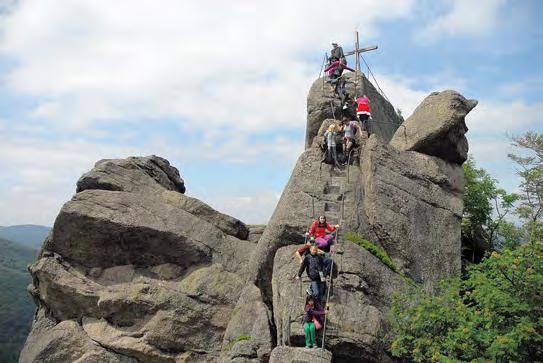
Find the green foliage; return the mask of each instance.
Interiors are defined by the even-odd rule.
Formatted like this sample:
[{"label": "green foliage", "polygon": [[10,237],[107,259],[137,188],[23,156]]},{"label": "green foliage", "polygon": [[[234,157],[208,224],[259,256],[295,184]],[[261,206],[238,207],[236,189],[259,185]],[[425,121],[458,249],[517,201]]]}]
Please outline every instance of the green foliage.
[{"label": "green foliage", "polygon": [[247,340],[251,340],[251,339],[250,335],[249,335],[244,334],[237,337],[225,346],[223,348],[224,351],[230,351],[237,342]]},{"label": "green foliage", "polygon": [[509,154],[509,158],[515,162],[519,168],[518,174],[522,179],[521,185],[520,202],[516,211],[518,216],[523,220],[526,233],[526,239],[529,243],[543,240],[543,134],[534,132],[527,132],[524,136],[513,138],[513,145],[519,148],[523,155],[515,154]]},{"label": "green foliage", "polygon": [[514,249],[504,249],[502,253],[494,252],[481,263],[470,267],[466,280],[454,279],[443,283],[435,295],[419,292],[414,295],[397,297],[393,303],[392,314],[391,352],[395,357],[414,360],[416,362],[486,361],[499,362],[530,362],[543,361],[543,295],[540,290],[543,285],[543,245],[539,244],[525,244]]},{"label": "green foliage", "polygon": [[493,250],[501,246],[501,242],[504,238],[501,232],[504,224],[508,222],[504,218],[512,212],[515,203],[519,197],[515,194],[508,194],[505,190],[498,188],[497,181],[490,176],[484,169],[477,168],[473,159],[470,157],[463,166],[465,178],[464,209],[462,223],[462,232],[463,242],[471,247],[477,245]]},{"label": "green foliage", "polygon": [[29,264],[35,259],[36,251],[19,245],[13,242],[2,239],[0,239],[0,362],[17,362],[19,353],[30,329],[31,324],[35,307],[31,298],[26,289],[30,281],[30,276],[26,269],[27,264]]},{"label": "green foliage", "polygon": [[364,239],[359,235],[351,231],[347,231],[344,238],[354,243],[367,250],[375,256],[382,262],[391,269],[396,272],[399,272],[397,267],[388,255],[385,250],[378,246]]}]

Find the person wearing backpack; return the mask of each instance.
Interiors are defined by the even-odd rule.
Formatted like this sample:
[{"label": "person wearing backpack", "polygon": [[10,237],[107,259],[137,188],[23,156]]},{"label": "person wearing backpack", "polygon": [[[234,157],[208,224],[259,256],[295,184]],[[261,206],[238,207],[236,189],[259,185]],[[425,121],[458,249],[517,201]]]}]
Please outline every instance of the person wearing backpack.
[{"label": "person wearing backpack", "polygon": [[321,305],[310,295],[306,299],[305,308],[304,306],[305,313],[303,319],[303,323],[305,334],[305,344],[306,348],[318,348],[316,338],[316,331],[321,329],[322,325],[322,316],[325,315],[325,312]]}]

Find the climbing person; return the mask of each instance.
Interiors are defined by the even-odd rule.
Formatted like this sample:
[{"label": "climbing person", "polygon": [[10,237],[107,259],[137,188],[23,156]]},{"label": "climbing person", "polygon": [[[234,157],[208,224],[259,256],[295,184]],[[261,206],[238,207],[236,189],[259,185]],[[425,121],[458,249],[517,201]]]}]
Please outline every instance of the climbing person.
[{"label": "climbing person", "polygon": [[330,78],[332,83],[334,83],[343,73],[345,69],[350,71],[355,72],[355,70],[347,66],[345,61],[343,60],[335,60],[331,62],[330,62],[326,68],[325,67],[324,71],[329,77]]},{"label": "climbing person", "polygon": [[339,127],[336,123],[332,123],[325,132],[324,135],[327,145],[327,150],[329,158],[324,159],[330,159],[333,164],[333,167],[338,167],[337,154],[336,136],[337,136],[339,131]]},{"label": "climbing person", "polygon": [[369,120],[371,120],[371,110],[369,105],[369,101],[368,96],[364,95],[361,97],[356,98],[357,105],[356,114],[363,126],[365,131],[367,132],[369,137],[370,133]]},{"label": "climbing person", "polygon": [[346,102],[348,97],[348,96],[345,85],[346,85],[346,81],[345,76],[341,75],[334,81],[335,85],[334,91],[338,97],[339,97],[341,102],[340,106],[342,109],[346,109],[348,107]]},{"label": "climbing person", "polygon": [[324,268],[324,276],[328,276],[330,274],[331,268],[333,262],[330,256],[330,249],[334,238],[334,234],[327,234],[326,231],[332,232],[336,231],[337,228],[339,228],[339,223],[332,227],[327,221],[325,215],[320,215],[318,219],[314,220],[309,230],[306,234],[308,236],[313,236],[315,240],[315,246],[319,249],[324,252],[323,262]]},{"label": "climbing person", "polygon": [[338,61],[343,60],[346,64],[346,60],[342,47],[340,46],[335,42],[331,43],[332,46],[331,55],[328,59],[329,63],[331,63],[334,61]]},{"label": "climbing person", "polygon": [[358,122],[357,122],[353,120],[346,122],[343,127],[344,134],[343,153],[348,155],[354,145],[354,137],[356,133],[357,132],[361,132],[361,128]]},{"label": "climbing person", "polygon": [[327,221],[326,216],[322,214],[317,219],[313,221],[306,235],[314,237],[316,246],[326,252],[325,248],[329,248],[334,238],[334,234],[326,234],[327,231],[332,232],[336,231],[337,228],[339,228],[339,225],[331,226]]},{"label": "climbing person", "polygon": [[[300,264],[303,263],[303,262],[305,255],[309,253],[310,249],[310,247],[314,245],[313,244],[311,240],[312,238],[308,240],[307,240],[305,244],[300,248],[296,250],[295,255],[298,259]],[[326,253],[318,248],[317,252],[319,255],[323,255]]]},{"label": "climbing person", "polygon": [[325,312],[321,305],[311,296],[307,296],[304,309],[305,313],[303,319],[303,323],[305,334],[305,342],[306,348],[318,348],[316,337],[316,331],[322,327],[322,316],[325,315]]},{"label": "climbing person", "polygon": [[296,279],[300,279],[301,276],[305,269],[307,274],[311,281],[310,286],[310,291],[315,300],[320,302],[323,291],[323,287],[322,283],[325,280],[323,272],[324,267],[323,258],[322,256],[318,254],[318,247],[314,245],[310,247],[310,253],[305,256],[303,261],[296,276]]}]

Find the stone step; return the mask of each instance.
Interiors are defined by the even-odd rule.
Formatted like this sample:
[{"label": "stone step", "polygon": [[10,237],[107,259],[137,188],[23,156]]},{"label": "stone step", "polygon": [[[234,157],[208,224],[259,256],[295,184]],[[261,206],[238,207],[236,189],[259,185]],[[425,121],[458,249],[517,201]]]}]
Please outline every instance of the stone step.
[{"label": "stone step", "polygon": [[341,207],[339,203],[324,202],[324,212],[339,212],[341,211]]},{"label": "stone step", "polygon": [[328,183],[327,183],[324,188],[323,194],[340,194],[341,185],[332,185]]}]

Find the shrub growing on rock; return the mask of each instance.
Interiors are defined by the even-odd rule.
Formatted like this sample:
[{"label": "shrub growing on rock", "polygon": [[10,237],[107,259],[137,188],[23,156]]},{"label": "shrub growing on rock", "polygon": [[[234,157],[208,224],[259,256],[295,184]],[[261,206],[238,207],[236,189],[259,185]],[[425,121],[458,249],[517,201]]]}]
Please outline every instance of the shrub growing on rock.
[{"label": "shrub growing on rock", "polygon": [[421,292],[414,296],[399,296],[393,304],[391,324],[390,349],[393,356],[413,360],[417,362],[463,361],[530,362],[543,361],[543,294],[541,288],[543,284],[543,247],[541,243],[534,243],[493,253],[479,264],[470,267],[466,280],[455,279],[444,282],[435,296]]}]

